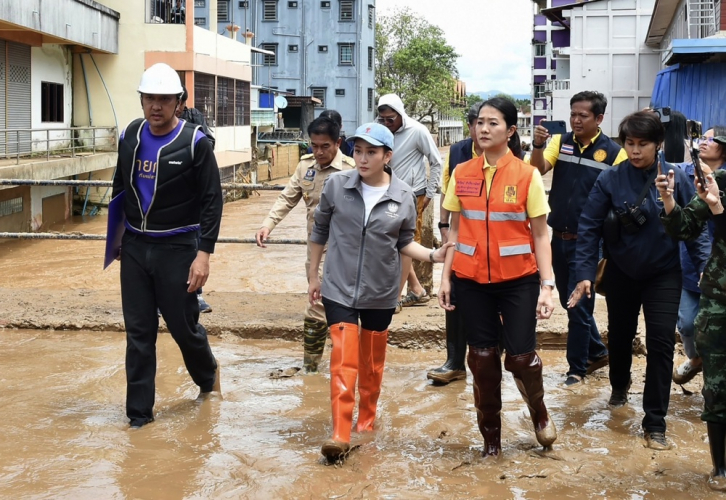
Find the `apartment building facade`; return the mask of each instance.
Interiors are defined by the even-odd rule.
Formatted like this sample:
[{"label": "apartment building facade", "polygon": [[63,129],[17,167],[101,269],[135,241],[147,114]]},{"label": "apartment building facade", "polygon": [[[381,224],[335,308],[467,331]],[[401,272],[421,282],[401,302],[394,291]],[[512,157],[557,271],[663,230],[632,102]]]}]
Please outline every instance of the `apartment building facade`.
[{"label": "apartment building facade", "polygon": [[726,125],[726,110],[720,104],[723,99],[723,90],[726,86],[726,10],[721,0],[657,0],[653,8],[651,21],[644,42],[659,52],[662,70],[657,75],[653,91],[652,105],[656,107],[668,106],[684,114],[687,118],[702,122],[705,131],[716,125]]},{"label": "apartment building facade", "polygon": [[[215,153],[223,179],[233,179],[238,168],[251,161],[251,102],[252,56],[258,49],[194,24],[194,18],[184,13],[194,11],[194,0],[53,0],[3,0],[0,8],[0,178],[39,180],[68,179],[111,179],[115,165],[118,135],[130,121],[142,115],[137,86],[143,71],[154,63],[165,62],[177,70],[189,93],[188,106],[200,109],[213,129],[216,140]],[[66,187],[23,186],[0,189],[0,231],[21,231],[36,230],[70,217],[74,192]],[[84,188],[79,194],[84,197],[83,208],[108,203],[109,188]]]},{"label": "apartment building facade", "polygon": [[253,45],[267,52],[259,57],[254,69],[253,83],[271,91],[289,96],[309,96],[315,98],[315,117],[325,109],[335,109],[342,115],[344,132],[351,134],[358,124],[373,120],[375,103],[374,64],[375,37],[374,32],[376,11],[374,0],[195,0],[195,24],[237,39],[253,37]]},{"label": "apartment building facade", "polygon": [[660,67],[658,52],[644,43],[655,0],[585,0],[577,2],[570,0],[534,0],[535,12],[533,43],[533,94],[532,121],[535,126],[542,119],[567,120],[569,115],[569,100],[577,91],[592,90],[602,92],[608,100],[608,108],[601,127],[606,134],[616,136],[619,123],[627,115],[649,105],[655,77]]}]

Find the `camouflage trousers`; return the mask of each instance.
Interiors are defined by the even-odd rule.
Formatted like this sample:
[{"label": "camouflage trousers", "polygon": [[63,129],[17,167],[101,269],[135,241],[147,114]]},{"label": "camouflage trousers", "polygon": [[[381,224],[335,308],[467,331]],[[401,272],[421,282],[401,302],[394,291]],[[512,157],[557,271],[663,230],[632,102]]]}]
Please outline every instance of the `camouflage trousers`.
[{"label": "camouflage trousers", "polygon": [[[303,334],[303,342],[304,352],[303,367],[306,372],[310,373],[314,373],[318,371],[318,366],[322,358],[328,334],[328,327],[323,304],[320,300],[312,306],[308,301],[304,315]],[[308,250],[308,260],[306,263],[306,277],[309,270],[309,248]]]},{"label": "camouflage trousers", "polygon": [[726,305],[702,294],[700,299],[699,312],[695,320],[696,340],[696,347],[703,361],[703,374],[704,384],[702,392],[704,399],[704,410],[701,416],[702,420],[714,423],[726,424]]}]

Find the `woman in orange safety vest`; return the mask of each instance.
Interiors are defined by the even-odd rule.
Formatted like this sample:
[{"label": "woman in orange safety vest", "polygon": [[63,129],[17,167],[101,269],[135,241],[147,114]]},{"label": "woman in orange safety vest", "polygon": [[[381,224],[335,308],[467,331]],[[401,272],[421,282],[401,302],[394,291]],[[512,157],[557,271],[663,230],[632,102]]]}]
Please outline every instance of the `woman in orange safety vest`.
[{"label": "woman in orange safety vest", "polygon": [[[498,456],[501,452],[501,386],[502,370],[499,332],[503,323],[502,343],[506,351],[504,367],[511,372],[530,412],[538,442],[548,448],[556,439],[556,430],[543,401],[542,362],[536,352],[536,320],[550,318],[553,308],[551,292],[554,287],[550,245],[546,216],[549,211],[542,179],[537,169],[514,157],[509,146],[517,141],[517,111],[513,103],[504,98],[493,98],[481,104],[473,133],[484,154],[457,166],[450,180],[443,207],[451,212],[449,240],[457,245],[448,251],[438,297],[440,305],[448,311],[457,308],[465,325],[469,350],[467,361],[474,378],[474,396],[479,428],[485,440],[484,456]],[[454,290],[456,300],[453,306],[452,294]]]}]

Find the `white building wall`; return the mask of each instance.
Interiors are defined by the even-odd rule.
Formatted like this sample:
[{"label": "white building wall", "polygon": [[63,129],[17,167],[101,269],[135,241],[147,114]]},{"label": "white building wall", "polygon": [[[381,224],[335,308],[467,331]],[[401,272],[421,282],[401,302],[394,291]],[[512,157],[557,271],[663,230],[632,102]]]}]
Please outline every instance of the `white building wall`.
[{"label": "white building wall", "polygon": [[[53,44],[45,44],[41,47],[31,47],[31,125],[33,129],[62,129],[70,127],[72,122],[72,94],[72,57],[69,49],[64,46]],[[62,84],[64,93],[63,98],[63,122],[42,122],[41,105],[42,101],[41,90],[43,82]],[[34,152],[43,151],[68,147],[71,136],[68,131],[59,130],[55,132],[33,132],[32,137],[32,148]]]},{"label": "white building wall", "polygon": [[602,92],[608,98],[608,107],[601,127],[607,135],[616,136],[619,123],[627,115],[648,106],[656,75],[660,68],[660,54],[644,44],[655,0],[610,0],[585,5],[571,10],[570,91],[553,91],[553,119],[565,119],[569,114],[569,98],[580,91],[591,90]]},{"label": "white building wall", "polygon": [[216,141],[215,146],[215,151],[249,151],[251,148],[251,126],[230,126],[228,127],[217,127],[212,130]]}]

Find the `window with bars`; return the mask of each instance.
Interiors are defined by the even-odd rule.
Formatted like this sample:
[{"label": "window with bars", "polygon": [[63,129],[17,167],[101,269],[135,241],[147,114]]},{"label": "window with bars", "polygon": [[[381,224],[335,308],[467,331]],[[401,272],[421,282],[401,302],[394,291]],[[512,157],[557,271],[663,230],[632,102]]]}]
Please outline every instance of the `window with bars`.
[{"label": "window with bars", "polygon": [[373,5],[369,5],[368,8],[368,26],[369,30],[374,28],[375,16],[375,9]]},{"label": "window with bars", "polygon": [[216,111],[215,77],[212,75],[196,72],[194,74],[194,107],[203,114],[208,125],[212,127],[216,126],[216,121],[215,117]]},{"label": "window with bars", "polygon": [[41,122],[58,122],[62,123],[64,120],[64,88],[63,84],[45,82],[41,82]]},{"label": "window with bars", "polygon": [[339,21],[345,22],[349,21],[353,21],[354,13],[354,0],[340,0],[340,4]]},{"label": "window with bars", "polygon": [[278,45],[279,44],[263,43],[260,48],[267,51],[274,52],[274,54],[264,54],[263,61],[264,66],[277,66],[277,57],[276,57]]},{"label": "window with bars", "polygon": [[235,119],[235,111],[234,100],[235,96],[234,87],[234,80],[222,77],[217,77],[217,87],[216,91],[217,99],[216,105],[217,115],[217,126],[223,127],[226,126],[233,126]]},{"label": "window with bars", "polygon": [[198,26],[205,26],[206,24],[206,18],[202,17],[195,17],[194,20],[194,24]]},{"label": "window with bars", "polygon": [[312,97],[319,99],[321,102],[321,104],[315,104],[315,107],[320,107],[325,108],[326,105],[325,101],[326,93],[326,87],[311,87],[311,93]]},{"label": "window with bars", "polygon": [[354,65],[354,56],[353,58],[354,51],[354,44],[350,43],[342,43],[338,45],[339,49],[339,65]]},{"label": "window with bars", "polygon": [[0,217],[12,215],[16,213],[21,213],[23,210],[23,200],[22,196],[17,198],[10,199],[8,200],[0,201]]},{"label": "window with bars", "polygon": [[371,70],[373,69],[374,59],[374,48],[372,47],[368,47],[368,69]]},{"label": "window with bars", "polygon": [[217,22],[229,22],[229,0],[217,0]]},{"label": "window with bars", "polygon": [[194,3],[194,7],[197,8],[204,8],[206,5],[206,0],[195,0]]},{"label": "window with bars", "polygon": [[263,16],[262,21],[277,21],[277,0],[263,0]]},{"label": "window with bars", "polygon": [[368,88],[367,91],[367,110],[372,111],[373,109],[373,102],[374,92],[372,88]]},{"label": "window with bars", "polygon": [[235,80],[235,111],[234,122],[236,126],[250,125],[251,121],[250,117],[251,113],[250,110],[251,106],[250,101],[250,83],[245,81]]}]

